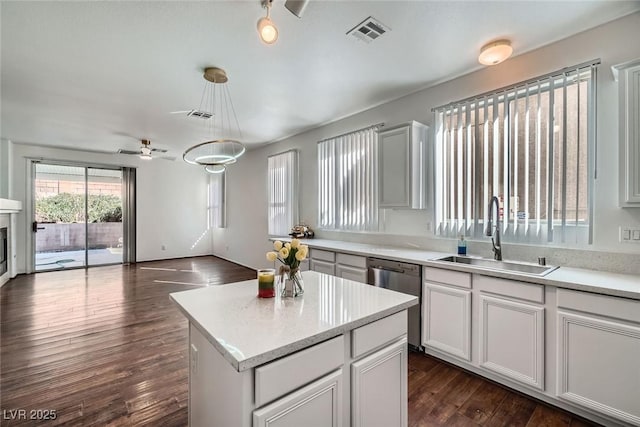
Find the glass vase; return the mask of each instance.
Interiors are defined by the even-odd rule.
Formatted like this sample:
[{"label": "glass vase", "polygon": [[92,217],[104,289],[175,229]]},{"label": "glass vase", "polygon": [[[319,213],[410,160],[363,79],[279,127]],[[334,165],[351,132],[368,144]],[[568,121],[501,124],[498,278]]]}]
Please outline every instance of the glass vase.
[{"label": "glass vase", "polygon": [[281,288],[280,293],[281,297],[287,298],[292,297],[297,297],[303,295],[304,291],[304,285],[301,273],[297,268],[292,270],[284,272],[281,276]]}]

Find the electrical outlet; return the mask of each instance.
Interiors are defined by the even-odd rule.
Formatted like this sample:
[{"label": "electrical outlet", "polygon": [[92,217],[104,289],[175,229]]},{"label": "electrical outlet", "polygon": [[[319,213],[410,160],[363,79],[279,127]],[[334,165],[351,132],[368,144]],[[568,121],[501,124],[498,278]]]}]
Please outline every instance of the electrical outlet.
[{"label": "electrical outlet", "polygon": [[161,245],[161,250],[165,251],[166,249],[166,245],[164,244]]},{"label": "electrical outlet", "polygon": [[624,243],[633,243],[640,244],[640,225],[634,226],[619,226],[619,242]]},{"label": "electrical outlet", "polygon": [[197,373],[198,363],[198,351],[197,347],[193,344],[191,344],[190,349],[191,366],[190,366],[192,374],[196,374]]}]

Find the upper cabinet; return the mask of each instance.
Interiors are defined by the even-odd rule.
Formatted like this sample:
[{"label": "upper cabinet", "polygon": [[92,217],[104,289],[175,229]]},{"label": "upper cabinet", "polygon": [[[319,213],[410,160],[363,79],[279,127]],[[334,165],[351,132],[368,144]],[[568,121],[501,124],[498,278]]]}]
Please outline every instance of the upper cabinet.
[{"label": "upper cabinet", "polygon": [[640,59],[621,64],[613,67],[614,76],[617,78],[619,86],[619,100],[620,172],[620,206],[625,207],[640,207]]},{"label": "upper cabinet", "polygon": [[379,131],[379,208],[395,208],[424,209],[428,208],[428,182],[427,178],[429,157],[427,140],[428,136],[428,126],[414,121],[406,123]]}]

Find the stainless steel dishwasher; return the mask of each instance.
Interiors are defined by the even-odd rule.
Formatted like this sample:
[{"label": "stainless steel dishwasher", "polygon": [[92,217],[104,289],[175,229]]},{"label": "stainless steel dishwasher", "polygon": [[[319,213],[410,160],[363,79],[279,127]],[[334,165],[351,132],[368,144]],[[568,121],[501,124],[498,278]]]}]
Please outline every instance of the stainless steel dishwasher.
[{"label": "stainless steel dishwasher", "polygon": [[367,258],[368,274],[368,283],[372,285],[412,295],[418,297],[419,301],[419,305],[409,308],[408,313],[408,341],[411,346],[417,349],[422,349],[421,342],[421,292],[422,288],[421,277],[421,266],[397,261],[386,260],[374,258]]}]

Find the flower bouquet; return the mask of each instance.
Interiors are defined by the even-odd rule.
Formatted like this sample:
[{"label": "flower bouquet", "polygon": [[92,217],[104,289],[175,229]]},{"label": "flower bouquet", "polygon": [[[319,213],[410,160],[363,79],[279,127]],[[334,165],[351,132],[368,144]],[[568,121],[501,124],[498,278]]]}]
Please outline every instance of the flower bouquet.
[{"label": "flower bouquet", "polygon": [[283,264],[280,268],[278,274],[280,277],[280,283],[284,284],[281,291],[281,296],[286,297],[295,297],[303,294],[304,292],[302,277],[299,270],[300,262],[307,258],[308,252],[308,246],[300,243],[300,240],[294,238],[290,243],[285,243],[278,241],[274,242],[274,250],[266,253],[267,260],[274,262],[277,260]]}]

